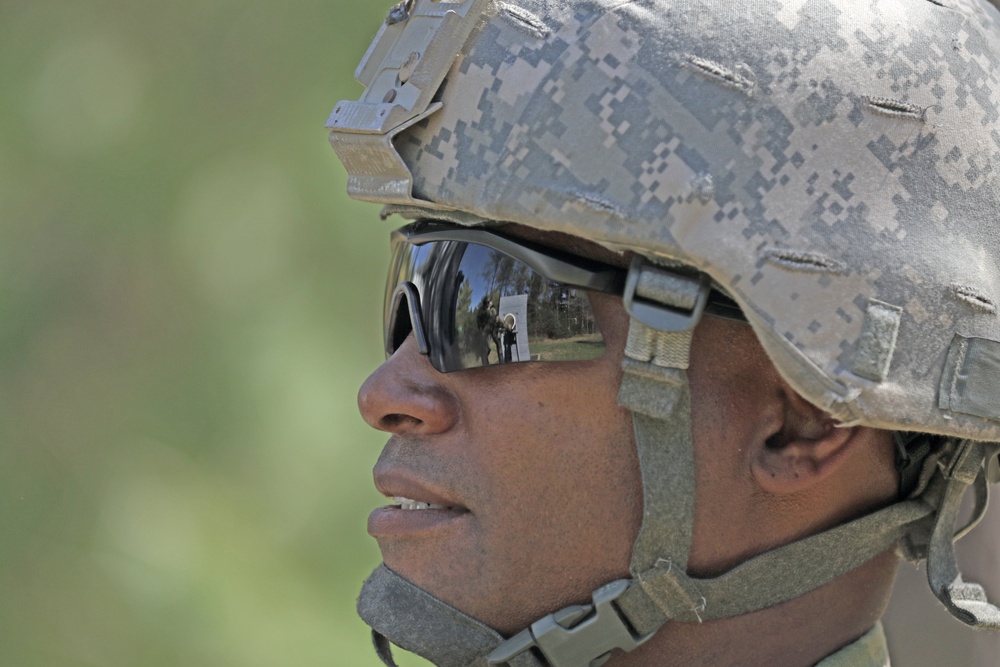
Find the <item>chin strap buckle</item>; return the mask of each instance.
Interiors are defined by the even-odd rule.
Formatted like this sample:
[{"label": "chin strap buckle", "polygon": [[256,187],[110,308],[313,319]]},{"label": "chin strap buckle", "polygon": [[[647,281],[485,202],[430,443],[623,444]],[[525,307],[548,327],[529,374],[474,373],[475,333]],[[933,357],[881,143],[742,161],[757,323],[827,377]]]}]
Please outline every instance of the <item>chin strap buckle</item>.
[{"label": "chin strap buckle", "polygon": [[594,591],[592,604],[570,606],[536,621],[529,627],[504,642],[487,656],[487,664],[494,666],[505,665],[518,656],[533,649],[540,653],[550,667],[599,667],[611,657],[611,651],[617,648],[627,652],[636,648],[652,637],[653,633],[638,635],[633,631],[614,603],[629,587],[631,581],[623,579],[609,583]]}]

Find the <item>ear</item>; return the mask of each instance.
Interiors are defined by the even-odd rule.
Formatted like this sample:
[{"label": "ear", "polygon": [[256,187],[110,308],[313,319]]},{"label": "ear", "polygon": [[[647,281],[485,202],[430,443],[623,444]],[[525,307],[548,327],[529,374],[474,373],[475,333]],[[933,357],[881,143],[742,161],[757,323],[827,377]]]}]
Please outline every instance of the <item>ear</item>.
[{"label": "ear", "polygon": [[832,417],[806,401],[787,385],[782,392],[784,408],[780,427],[770,436],[758,443],[750,465],[753,477],[762,490],[773,495],[788,495],[802,491],[827,479],[846,462],[849,453],[859,440],[859,427],[839,427]]}]

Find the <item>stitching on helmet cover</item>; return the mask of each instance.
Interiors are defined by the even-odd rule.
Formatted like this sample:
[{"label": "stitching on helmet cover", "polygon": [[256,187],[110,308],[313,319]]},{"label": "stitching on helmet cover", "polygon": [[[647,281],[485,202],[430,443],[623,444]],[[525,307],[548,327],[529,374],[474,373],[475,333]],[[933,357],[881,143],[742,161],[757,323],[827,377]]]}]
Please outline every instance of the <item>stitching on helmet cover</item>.
[{"label": "stitching on helmet cover", "polygon": [[861,100],[870,110],[887,116],[924,121],[924,109],[914,104],[908,102],[886,98],[879,97],[861,96]]},{"label": "stitching on helmet cover", "polygon": [[951,285],[950,290],[953,296],[980,311],[986,313],[995,315],[997,311],[996,306],[993,301],[980,291],[970,286],[955,283]]},{"label": "stitching on helmet cover", "polygon": [[533,14],[519,7],[505,3],[500,3],[500,14],[508,23],[538,39],[544,39],[550,34],[550,30],[544,22]]},{"label": "stitching on helmet cover", "polygon": [[578,189],[573,189],[569,192],[580,201],[594,209],[599,211],[613,214],[620,217],[628,217],[632,212],[617,205],[613,202],[594,193],[585,191]]},{"label": "stitching on helmet cover", "polygon": [[[955,402],[958,394],[958,383],[961,378],[961,374],[957,372],[953,372],[948,393],[949,410]],[[960,341],[956,357],[958,361],[956,368],[961,368],[961,365],[964,364],[968,349],[968,339],[963,337]]]},{"label": "stitching on helmet cover", "polygon": [[685,60],[698,73],[720,82],[727,87],[734,88],[748,97],[752,97],[756,82],[755,75],[748,65],[741,63],[734,69],[729,69],[718,63],[692,55],[688,55]]},{"label": "stitching on helmet cover", "polygon": [[842,275],[847,273],[847,265],[818,253],[771,248],[761,253],[762,259],[794,271],[817,272],[822,272]]}]

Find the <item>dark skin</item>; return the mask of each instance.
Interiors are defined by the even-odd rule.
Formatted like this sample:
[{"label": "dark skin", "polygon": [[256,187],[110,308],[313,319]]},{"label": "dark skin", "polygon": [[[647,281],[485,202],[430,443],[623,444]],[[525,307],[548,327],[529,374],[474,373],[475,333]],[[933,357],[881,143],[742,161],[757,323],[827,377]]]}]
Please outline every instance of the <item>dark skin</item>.
[{"label": "dark skin", "polygon": [[[415,531],[374,531],[387,566],[441,599],[502,632],[514,633],[543,615],[570,604],[588,601],[594,587],[628,575],[631,546],[639,528],[642,498],[630,413],[616,404],[628,318],[618,298],[600,295],[591,297],[608,352],[594,361],[505,365],[441,375],[417,351],[412,337],[366,381],[359,394],[360,411],[369,425],[392,434],[375,468],[376,484],[387,495],[406,495],[397,488],[416,489],[463,508],[452,521]],[[689,571],[696,576],[715,576],[754,555],[843,522],[888,503],[897,491],[890,435],[865,427],[842,428],[795,393],[771,365],[748,325],[705,316],[695,331],[689,372],[697,475],[695,524]],[[669,623],[640,650],[612,657],[609,666],[746,665],[802,667],[813,664],[867,631],[881,614],[890,591],[897,560],[890,552],[808,595],[754,614],[702,624]]]}]

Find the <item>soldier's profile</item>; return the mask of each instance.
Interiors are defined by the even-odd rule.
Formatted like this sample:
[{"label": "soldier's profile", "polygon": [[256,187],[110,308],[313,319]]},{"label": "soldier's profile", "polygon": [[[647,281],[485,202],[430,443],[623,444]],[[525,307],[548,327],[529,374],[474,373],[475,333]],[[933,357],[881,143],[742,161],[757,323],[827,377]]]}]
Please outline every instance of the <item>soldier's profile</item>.
[{"label": "soldier's profile", "polygon": [[[634,667],[638,666],[885,667],[890,662],[880,621],[901,560],[925,561],[930,589],[957,620],[976,629],[1000,629],[1000,614],[979,584],[962,580],[952,546],[984,513],[989,483],[1000,480],[1000,12],[987,0],[593,0],[406,0],[392,8],[357,70],[364,94],[337,104],[328,122],[331,143],[348,172],[348,192],[407,223],[393,234],[384,312],[386,362],[367,379],[357,399],[365,421],[390,435],[375,469],[375,486],[391,500],[368,520],[384,561],[364,584],[357,604],[383,662],[393,666],[392,644],[446,667]],[[957,517],[967,489],[976,505],[967,525]]]}]

